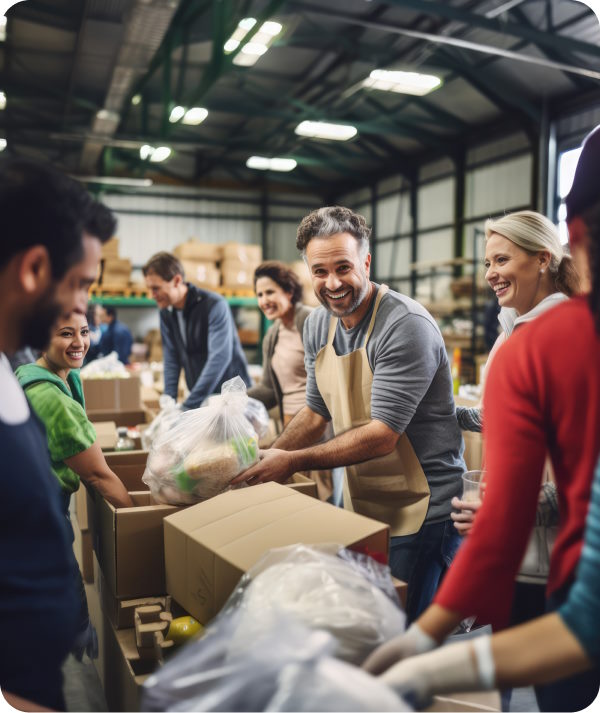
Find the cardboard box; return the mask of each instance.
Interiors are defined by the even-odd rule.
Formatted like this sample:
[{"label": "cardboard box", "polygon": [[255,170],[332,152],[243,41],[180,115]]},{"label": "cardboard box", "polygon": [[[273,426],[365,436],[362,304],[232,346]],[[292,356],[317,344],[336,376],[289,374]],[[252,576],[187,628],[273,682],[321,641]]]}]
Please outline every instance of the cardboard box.
[{"label": "cardboard box", "polygon": [[211,288],[218,287],[221,281],[221,272],[215,263],[197,261],[195,260],[181,260],[183,266],[186,280],[199,287]]},{"label": "cardboard box", "polygon": [[[126,378],[88,379],[82,380],[86,409],[88,413],[107,411],[126,411],[141,410],[142,406],[141,399],[141,385],[140,378],[136,376]],[[94,420],[112,420],[110,419],[99,419]]]},{"label": "cardboard box", "polygon": [[118,258],[119,254],[119,239],[116,237],[114,237],[102,245],[101,250],[101,259],[112,258]]},{"label": "cardboard box", "polygon": [[89,493],[88,507],[93,547],[108,587],[116,598],[132,598],[150,595],[160,595],[165,593],[165,575],[162,521],[164,517],[177,512],[183,508],[171,505],[155,504],[149,492],[134,492],[130,494],[136,506],[131,508],[115,508],[97,493]]},{"label": "cardboard box", "polygon": [[299,543],[337,543],[349,547],[361,548],[367,546],[371,551],[389,553],[389,529],[387,525],[302,495],[290,488],[271,482],[248,488],[230,491],[165,518],[164,522],[166,574],[167,590],[182,607],[202,623],[207,623],[218,613],[244,573],[269,549]]},{"label": "cardboard box", "polygon": [[227,261],[231,260],[246,263],[252,263],[256,266],[263,261],[262,252],[262,246],[254,244],[245,244],[233,242],[227,242],[222,247],[222,260]]},{"label": "cardboard box", "polygon": [[105,455],[106,462],[123,483],[129,492],[146,491],[149,487],[141,480],[144,473],[148,456],[148,451],[144,450],[129,451],[109,453]]},{"label": "cardboard box", "polygon": [[392,580],[396,593],[397,593],[403,608],[406,609],[407,591],[407,583],[392,576]]},{"label": "cardboard box", "polygon": [[461,712],[476,713],[482,711],[501,711],[501,702],[499,692],[495,690],[493,691],[456,693],[443,696],[434,696],[433,703],[425,709],[426,713],[446,713]]},{"label": "cardboard box", "polygon": [[[73,546],[73,550],[83,578],[85,583],[91,583],[94,581],[93,560],[93,551],[91,533],[88,529],[81,529],[77,518],[72,518],[72,526],[74,537]],[[81,485],[80,490],[85,490]]]},{"label": "cardboard box", "polygon": [[218,262],[222,259],[222,245],[201,242],[197,240],[191,239],[177,246],[173,250],[173,254],[180,260],[193,260],[211,263]]},{"label": "cardboard box", "polygon": [[116,411],[111,409],[107,410],[86,410],[89,419],[94,423],[102,421],[114,421],[117,427],[126,426],[131,427],[141,422],[146,422],[149,417],[151,421],[153,417],[144,407],[137,409]]},{"label": "cardboard box", "polygon": [[152,387],[141,385],[141,400],[144,407],[152,409],[160,409],[159,399],[160,395],[156,389]]},{"label": "cardboard box", "polygon": [[254,272],[257,266],[257,263],[243,263],[236,260],[224,260],[221,266],[222,280],[223,286],[238,287],[242,287],[248,289],[254,289]]},{"label": "cardboard box", "polygon": [[107,451],[114,450],[118,439],[117,426],[114,421],[94,421],[93,423],[97,437],[97,441],[103,451]]},{"label": "cardboard box", "polygon": [[291,477],[284,485],[294,490],[310,497],[318,498],[318,494],[317,485],[315,481],[301,473],[294,473]]}]

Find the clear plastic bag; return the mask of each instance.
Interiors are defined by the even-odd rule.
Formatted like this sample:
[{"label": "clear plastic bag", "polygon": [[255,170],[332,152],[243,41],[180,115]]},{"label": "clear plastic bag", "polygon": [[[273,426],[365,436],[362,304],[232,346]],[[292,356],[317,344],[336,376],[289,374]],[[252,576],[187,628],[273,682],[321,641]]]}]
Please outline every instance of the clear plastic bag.
[{"label": "clear plastic bag", "polygon": [[176,401],[170,396],[164,394],[159,397],[160,412],[143,432],[141,436],[142,446],[145,450],[150,450],[153,442],[159,438],[171,428],[182,414],[182,412]]},{"label": "clear plastic bag", "polygon": [[[382,605],[369,589],[376,586],[364,574],[369,573],[382,582],[390,576],[381,565],[365,567],[359,556],[352,564],[353,553],[346,558],[336,556],[337,545],[320,549],[296,545],[268,552],[242,580],[222,611],[208,627],[204,638],[191,643],[144,683],[142,710],[153,711],[331,711],[409,710],[405,703],[382,682],[350,664],[332,658],[348,649],[340,645],[342,620],[347,617],[347,629],[355,628],[357,619],[356,606],[362,605],[374,619],[380,615],[381,641],[386,640],[398,633],[394,625],[389,632],[384,629],[391,622],[385,608],[397,606],[380,591],[387,604]],[[323,581],[314,594],[309,591],[314,582],[306,581],[306,604],[317,616],[310,616],[301,606],[291,607],[290,602],[280,601],[272,605],[262,596],[250,603],[247,599],[252,584],[280,564],[295,564],[300,569],[319,567],[324,572]],[[363,595],[349,606],[341,588],[357,586]],[[333,569],[338,586],[333,586],[327,573]],[[345,577],[340,578],[337,566],[344,570]],[[334,626],[328,625],[327,618],[334,620]]]},{"label": "clear plastic bag", "polygon": [[245,413],[245,416],[253,427],[260,439],[265,436],[269,429],[269,415],[267,409],[261,401],[249,397]]},{"label": "clear plastic bag", "polygon": [[104,357],[100,357],[90,362],[80,369],[80,375],[82,379],[122,378],[129,378],[130,374],[123,363],[119,361],[117,352],[114,351]]},{"label": "clear plastic bag", "polygon": [[156,501],[174,504],[189,504],[212,497],[228,489],[231,479],[258,460],[258,436],[244,415],[248,399],[244,382],[239,376],[223,384],[220,396],[211,400],[210,405],[185,412],[158,438],[152,444],[145,472],[142,479],[149,487]]},{"label": "clear plastic bag", "polygon": [[234,608],[242,611],[244,615],[234,635],[233,645],[244,649],[268,623],[265,619],[275,609],[312,629],[327,631],[333,636],[336,643],[334,655],[347,661],[359,664],[378,646],[405,629],[405,618],[392,583],[389,568],[364,555],[345,550],[338,545],[310,546],[300,544],[271,550],[243,576],[224,608],[222,615]]}]

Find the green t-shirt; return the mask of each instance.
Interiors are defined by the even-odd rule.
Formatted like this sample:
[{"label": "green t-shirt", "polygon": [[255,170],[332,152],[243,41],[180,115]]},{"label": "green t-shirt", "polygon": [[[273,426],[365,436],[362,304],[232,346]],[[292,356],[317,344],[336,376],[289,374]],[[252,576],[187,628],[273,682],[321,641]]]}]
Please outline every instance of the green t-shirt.
[{"label": "green t-shirt", "polygon": [[71,371],[68,376],[69,388],[61,379],[42,367],[35,364],[20,366],[16,374],[33,409],[45,426],[52,468],[63,490],[68,493],[74,492],[79,488],[80,480],[78,475],[65,464],[64,460],[80,453],[89,448],[96,440],[96,433],[84,410],[83,394],[79,375],[77,371]]}]

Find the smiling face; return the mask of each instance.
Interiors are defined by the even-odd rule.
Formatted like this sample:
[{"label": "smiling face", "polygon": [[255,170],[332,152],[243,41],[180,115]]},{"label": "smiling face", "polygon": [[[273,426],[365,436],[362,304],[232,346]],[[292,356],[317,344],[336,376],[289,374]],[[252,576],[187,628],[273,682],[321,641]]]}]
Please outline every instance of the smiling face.
[{"label": "smiling face", "polygon": [[181,300],[180,287],[184,279],[179,275],[168,281],[159,276],[156,272],[150,271],[144,277],[146,285],[157,305],[161,309],[177,304]]},{"label": "smiling face", "polygon": [[89,330],[86,316],[73,311],[68,317],[60,317],[46,354],[47,360],[54,368],[71,370],[81,367],[90,345]]},{"label": "smiling face", "polygon": [[262,311],[267,319],[271,320],[280,319],[285,320],[294,309],[291,299],[291,294],[285,291],[279,284],[269,277],[264,276],[257,278],[256,283],[255,290],[259,307]]},{"label": "smiling face", "polygon": [[306,248],[306,257],[315,294],[328,311],[338,318],[354,315],[360,308],[369,293],[370,280],[369,275],[371,257],[368,253],[365,258],[361,258],[358,241],[350,233],[342,233],[327,237],[311,239]]},{"label": "smiling face", "polygon": [[548,264],[548,254],[540,252],[532,255],[497,233],[492,233],[487,241],[485,254],[486,280],[494,291],[501,307],[507,307],[514,308],[520,316],[531,310],[539,302],[540,288],[542,277],[540,270],[547,270]]}]

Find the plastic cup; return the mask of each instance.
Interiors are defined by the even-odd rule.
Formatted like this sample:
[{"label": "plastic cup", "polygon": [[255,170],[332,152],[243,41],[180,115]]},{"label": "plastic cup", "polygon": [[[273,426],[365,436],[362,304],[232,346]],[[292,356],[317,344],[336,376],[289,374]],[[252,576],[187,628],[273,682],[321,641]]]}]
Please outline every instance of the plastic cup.
[{"label": "plastic cup", "polygon": [[484,472],[480,470],[471,470],[463,473],[462,476],[463,487],[462,500],[466,502],[478,501],[481,500],[480,486],[483,479]]}]

